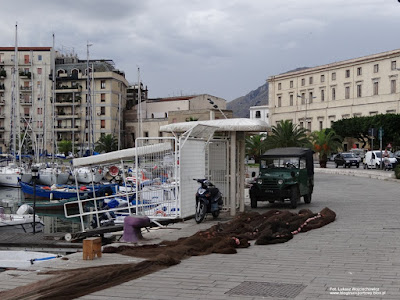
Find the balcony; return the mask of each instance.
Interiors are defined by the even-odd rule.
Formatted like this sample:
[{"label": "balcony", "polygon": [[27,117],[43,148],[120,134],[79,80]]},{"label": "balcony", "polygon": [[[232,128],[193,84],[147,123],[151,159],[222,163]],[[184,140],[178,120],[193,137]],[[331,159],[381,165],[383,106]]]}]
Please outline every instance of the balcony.
[{"label": "balcony", "polygon": [[24,93],[28,92],[32,92],[32,87],[30,86],[20,86],[20,92]]},{"label": "balcony", "polygon": [[82,90],[82,86],[80,85],[69,86],[67,85],[57,85],[56,88],[55,92],[59,94],[62,93],[80,93]]},{"label": "balcony", "polygon": [[71,115],[73,114],[58,114],[56,117],[57,120],[61,120],[72,119],[79,118],[79,115],[77,114]]},{"label": "balcony", "polygon": [[7,75],[6,70],[2,69],[0,71],[0,79],[3,79],[7,77]]},{"label": "balcony", "polygon": [[23,79],[30,79],[32,78],[32,74],[33,73],[29,72],[20,71],[19,74],[20,78]]},{"label": "balcony", "polygon": [[5,114],[4,113],[0,113],[0,119],[4,119],[5,118]]},{"label": "balcony", "polygon": [[0,126],[0,132],[4,132],[5,131],[5,127],[4,126]]},{"label": "balcony", "polygon": [[4,92],[5,90],[5,85],[4,84],[0,84],[0,92]]},{"label": "balcony", "polygon": [[20,104],[23,105],[32,105],[32,101],[31,100],[21,99],[20,100]]},{"label": "balcony", "polygon": [[78,132],[80,131],[78,127],[62,126],[64,127],[56,127],[55,130],[57,132]]},{"label": "balcony", "polygon": [[5,105],[5,101],[2,97],[2,99],[0,99],[0,105]]}]

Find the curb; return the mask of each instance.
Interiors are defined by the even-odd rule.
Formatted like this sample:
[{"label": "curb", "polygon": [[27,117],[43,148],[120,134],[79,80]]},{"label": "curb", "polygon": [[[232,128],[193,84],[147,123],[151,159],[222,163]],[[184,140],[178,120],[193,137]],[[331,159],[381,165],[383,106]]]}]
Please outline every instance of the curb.
[{"label": "curb", "polygon": [[335,169],[325,168],[315,167],[314,169],[315,173],[321,173],[330,174],[343,175],[359,177],[369,178],[381,180],[397,182],[400,183],[400,180],[395,178],[394,172],[388,171],[371,170],[367,170]]}]

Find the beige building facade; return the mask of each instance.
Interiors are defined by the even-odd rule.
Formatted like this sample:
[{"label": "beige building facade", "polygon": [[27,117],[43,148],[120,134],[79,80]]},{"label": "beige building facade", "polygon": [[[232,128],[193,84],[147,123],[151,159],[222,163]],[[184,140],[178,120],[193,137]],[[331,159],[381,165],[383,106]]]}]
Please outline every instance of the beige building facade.
[{"label": "beige building facade", "polygon": [[290,120],[295,124],[313,131],[329,128],[333,122],[345,118],[349,118],[357,116],[370,116],[378,114],[395,113],[400,113],[400,67],[400,49],[343,61],[292,72],[285,73],[268,78],[269,86],[269,102],[271,127],[284,120]]}]

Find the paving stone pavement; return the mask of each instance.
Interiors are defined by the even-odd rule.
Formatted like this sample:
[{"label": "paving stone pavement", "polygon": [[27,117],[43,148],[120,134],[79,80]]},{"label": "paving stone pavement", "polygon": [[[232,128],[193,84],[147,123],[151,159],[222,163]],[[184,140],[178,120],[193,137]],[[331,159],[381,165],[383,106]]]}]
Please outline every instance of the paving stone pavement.
[{"label": "paving stone pavement", "polygon": [[[233,255],[216,254],[194,257],[184,260],[180,264],[144,277],[81,297],[81,299],[257,299],[294,299],[298,300],[321,299],[400,299],[400,241],[399,200],[398,193],[400,184],[394,180],[378,180],[365,177],[351,177],[338,174],[327,174],[316,169],[315,186],[312,203],[308,205],[302,204],[295,211],[306,207],[317,213],[326,206],[336,212],[337,218],[335,222],[321,228],[297,235],[287,243],[262,246],[252,245],[245,249],[238,249],[238,253]],[[117,262],[122,263],[140,259],[113,254],[106,254],[100,259],[89,261],[83,261],[79,253],[71,256],[69,261],[46,262],[26,271],[11,271],[0,273],[0,291],[43,278],[43,275],[36,275],[35,268],[45,269],[83,267]],[[156,230],[144,235],[150,242],[157,242],[163,239],[175,239],[181,236],[188,236],[215,223],[208,219],[199,226],[192,220],[171,225],[170,229]],[[246,284],[250,285],[255,283],[268,283],[265,294],[260,295],[260,290],[246,289]],[[261,204],[257,211],[263,212],[271,208],[289,209],[286,204]],[[294,287],[298,288],[295,295],[278,295],[283,286],[289,290]],[[267,296],[274,285],[279,288],[276,296]],[[229,293],[240,285],[244,286],[241,294]]]}]

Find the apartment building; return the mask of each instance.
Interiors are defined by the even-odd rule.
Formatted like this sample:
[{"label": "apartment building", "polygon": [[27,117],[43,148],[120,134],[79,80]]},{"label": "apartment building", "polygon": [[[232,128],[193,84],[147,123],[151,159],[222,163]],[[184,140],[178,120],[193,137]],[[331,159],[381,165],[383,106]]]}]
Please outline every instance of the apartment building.
[{"label": "apartment building", "polygon": [[250,112],[250,119],[259,120],[261,120],[265,122],[269,125],[270,124],[269,115],[269,106],[267,105],[261,105],[259,106],[253,106],[249,108]]},{"label": "apartment building", "polygon": [[[57,141],[66,140],[75,141],[76,145],[86,148],[97,141],[103,135],[111,134],[121,141],[123,134],[122,130],[123,126],[123,112],[126,106],[127,100],[127,89],[129,85],[124,73],[116,69],[112,60],[79,60],[77,56],[73,55],[59,55],[56,59],[55,69],[56,75],[55,100],[55,128]],[[124,148],[121,142],[120,148]]]},{"label": "apartment building", "polygon": [[53,57],[53,52],[51,47],[18,47],[17,52],[14,47],[0,47],[0,152],[12,152],[13,148],[11,144],[14,136],[18,144],[19,131],[22,135],[29,131],[27,137],[43,147],[47,138],[50,138],[49,132],[45,132],[46,124],[51,118],[51,111],[47,109],[51,95],[51,82],[48,75],[52,67]]},{"label": "apartment building", "polygon": [[390,113],[400,113],[400,80],[398,66],[400,69],[400,49],[381,53],[305,69],[281,74],[268,78],[269,90],[270,124],[274,125],[283,120],[290,120],[294,123],[313,131],[329,128],[334,121],[355,116],[367,116]]},{"label": "apartment building", "polygon": [[[226,100],[221,98],[206,94],[195,95],[161,98],[143,100],[139,106],[138,102],[131,110],[127,110],[125,114],[126,123],[125,124],[125,139],[128,147],[133,147],[136,137],[160,137],[164,134],[159,130],[160,126],[172,123],[196,121],[224,118],[224,113],[227,118],[232,118],[233,114],[231,110],[226,110]],[[210,103],[209,99],[214,103]]]}]

